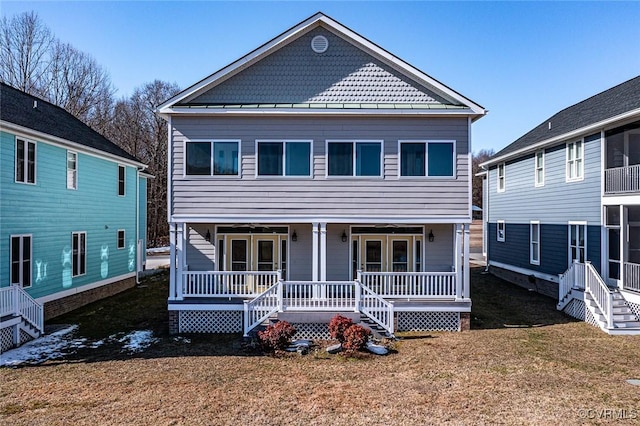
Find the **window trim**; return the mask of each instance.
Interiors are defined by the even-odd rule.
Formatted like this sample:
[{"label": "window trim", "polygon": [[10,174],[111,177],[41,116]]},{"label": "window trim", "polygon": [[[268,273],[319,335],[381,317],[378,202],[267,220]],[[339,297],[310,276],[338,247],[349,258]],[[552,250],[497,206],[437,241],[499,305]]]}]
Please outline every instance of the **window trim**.
[{"label": "window trim", "polygon": [[[87,231],[73,231],[71,234],[71,268],[72,278],[78,277],[86,275],[87,271],[87,241]],[[81,241],[80,235],[84,235],[84,263],[80,263],[78,267],[79,273],[74,275],[74,267],[76,262],[80,262],[82,258],[81,255],[81,247],[78,247],[78,253],[74,255],[74,238],[75,234],[79,236],[78,241]],[[84,273],[79,271],[84,270]]]},{"label": "window trim", "polygon": [[[14,182],[27,185],[37,185],[37,142],[23,137],[15,136],[14,151]],[[30,144],[34,146],[34,159],[33,182],[28,182],[28,147]],[[18,180],[18,141],[22,141],[24,144],[23,173],[22,180]]]},{"label": "window trim", "polygon": [[[211,178],[222,179],[236,179],[242,177],[242,144],[240,139],[185,139],[183,142],[183,172],[182,174],[183,178],[196,179],[207,179]],[[223,175],[214,173],[215,167],[213,151],[213,144],[218,142],[223,143],[236,143],[238,148],[237,170],[237,174]],[[197,143],[210,142],[210,174],[206,175],[193,175],[187,174],[187,143]]]},{"label": "window trim", "polygon": [[[407,139],[398,140],[397,159],[398,159],[397,174],[398,179],[426,179],[449,180],[453,180],[457,178],[457,141],[452,139],[451,140],[439,139],[421,139],[417,140]],[[420,176],[402,176],[402,144],[404,143],[415,143],[413,144],[421,143],[425,145],[425,162],[424,166],[425,174]],[[428,166],[429,158],[429,144],[452,144],[452,176],[435,176],[429,175],[429,170]]]},{"label": "window trim", "polygon": [[[33,286],[34,279],[33,278],[33,234],[11,234],[9,244],[9,280],[11,285],[16,284],[20,285],[23,288],[29,288]],[[25,237],[29,237],[29,246],[30,260],[29,258],[31,272],[29,285],[24,285],[23,280],[23,274],[24,250],[23,251]],[[20,238],[20,267],[18,281],[14,283],[13,270],[13,252],[12,247],[14,238]]]},{"label": "window trim", "polygon": [[[568,221],[568,264],[570,267],[573,262],[571,251],[572,247],[571,240],[571,227],[576,226],[584,226],[584,261],[587,261],[587,251],[588,229],[588,225],[587,221]],[[577,243],[576,248],[581,247]]]},{"label": "window trim", "polygon": [[[311,179],[314,177],[313,162],[314,157],[313,152],[314,146],[312,139],[255,139],[255,179]],[[258,146],[261,143],[282,143],[282,162],[283,166],[281,175],[263,175],[259,174],[259,169]],[[309,175],[286,175],[286,143],[308,143],[310,148],[309,155]]]},{"label": "window trim", "polygon": [[[534,153],[534,181],[535,187],[543,187],[545,184],[545,150],[539,150]],[[538,171],[541,171],[541,181],[538,180]],[[538,156],[540,154],[541,164],[538,164]]]},{"label": "window trim", "polygon": [[[117,192],[119,197],[125,197],[126,195],[126,166],[122,164],[118,164],[118,187]],[[120,177],[121,169],[123,172],[123,178],[121,181]]]},{"label": "window trim", "polygon": [[[497,165],[496,177],[497,193],[501,193],[506,191],[506,164],[507,163],[503,162]],[[502,174],[501,175],[500,170],[502,170]]]},{"label": "window trim", "polygon": [[[66,185],[67,189],[76,190],[78,189],[78,153],[75,151],[67,150],[66,155],[67,153],[66,160],[67,180]],[[69,172],[71,171],[69,168],[69,156],[70,154],[74,155],[74,159],[75,167],[73,170],[74,173],[73,186],[69,186]]]},{"label": "window trim", "polygon": [[[541,227],[539,221],[530,221],[530,237],[529,241],[530,249],[530,264],[535,265],[540,265],[541,255],[541,248],[540,250],[541,244]],[[533,238],[534,234],[533,231],[535,225],[536,226],[537,232],[537,239],[535,242]],[[537,251],[537,260],[534,260],[534,251]],[[538,244],[535,246],[534,248],[534,244]]]},{"label": "window trim", "polygon": [[[126,247],[126,230],[124,229],[118,229],[116,233],[116,248],[119,249],[125,249]],[[122,233],[122,247],[120,244],[120,233]]]},{"label": "window trim", "polygon": [[[584,138],[565,143],[565,145],[566,182],[575,182],[584,180],[584,167],[585,147]],[[569,146],[572,145],[574,146],[574,153],[578,152],[575,148],[577,144],[580,144],[581,150],[581,155],[579,158],[575,153],[573,159],[569,159],[569,153],[570,151]],[[575,169],[576,160],[580,160],[580,165],[579,170],[573,170],[577,173],[575,177],[570,177],[570,170]]]},{"label": "window trim", "polygon": [[[377,180],[384,179],[384,140],[354,139],[327,139],[325,142],[325,179],[349,179],[353,178],[358,179],[372,179]],[[359,143],[376,143],[380,145],[380,174],[372,176],[364,176],[356,174],[357,164],[356,151],[357,153],[356,144]],[[352,143],[352,175],[329,175],[329,152],[328,147],[330,143]]]},{"label": "window trim", "polygon": [[[498,220],[497,222],[496,235],[496,240],[499,242],[505,242],[506,240],[506,225],[504,220]],[[502,238],[500,235],[500,230],[502,224]]]}]

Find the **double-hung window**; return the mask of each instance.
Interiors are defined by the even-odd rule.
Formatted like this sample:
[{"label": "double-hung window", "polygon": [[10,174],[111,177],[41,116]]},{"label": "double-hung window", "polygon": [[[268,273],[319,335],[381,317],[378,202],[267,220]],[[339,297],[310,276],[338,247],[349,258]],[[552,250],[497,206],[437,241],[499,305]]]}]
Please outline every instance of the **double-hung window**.
[{"label": "double-hung window", "polygon": [[15,181],[18,182],[31,184],[35,184],[36,180],[36,143],[25,139],[17,138],[16,141],[15,164]]},{"label": "double-hung window", "polygon": [[571,181],[582,180],[583,178],[584,157],[583,140],[567,143],[566,148],[566,180]]},{"label": "double-hung window", "polygon": [[540,265],[540,223],[537,221],[531,221],[530,224],[530,263],[534,265]]},{"label": "double-hung window", "polygon": [[399,141],[400,170],[400,176],[405,177],[454,177],[455,165],[455,141]]},{"label": "double-hung window", "polygon": [[505,221],[503,220],[498,220],[497,223],[497,241],[499,242],[503,242],[505,241],[506,233]]},{"label": "double-hung window", "polygon": [[257,141],[257,176],[311,176],[311,161],[312,143],[309,141]]},{"label": "double-hung window", "polygon": [[67,151],[67,189],[77,189],[77,153],[71,151]]},{"label": "double-hung window", "polygon": [[74,277],[86,274],[86,232],[72,232],[72,276]]},{"label": "double-hung window", "polygon": [[126,166],[120,165],[118,165],[118,195],[121,196],[125,196],[126,186]]},{"label": "double-hung window", "polygon": [[187,141],[185,144],[186,157],[185,162],[185,174],[193,176],[239,176],[239,141],[215,140],[213,141]]},{"label": "double-hung window", "polygon": [[327,176],[349,176],[378,177],[382,176],[382,141],[327,141]]},{"label": "double-hung window", "polygon": [[537,151],[534,156],[535,166],[535,186],[537,187],[544,186],[544,151]]},{"label": "double-hung window", "polygon": [[11,284],[16,284],[25,287],[31,286],[32,256],[32,252],[31,235],[15,235],[11,237],[11,275],[10,280]]},{"label": "double-hung window", "polygon": [[497,192],[504,192],[506,187],[505,178],[505,163],[502,163],[497,165]]}]

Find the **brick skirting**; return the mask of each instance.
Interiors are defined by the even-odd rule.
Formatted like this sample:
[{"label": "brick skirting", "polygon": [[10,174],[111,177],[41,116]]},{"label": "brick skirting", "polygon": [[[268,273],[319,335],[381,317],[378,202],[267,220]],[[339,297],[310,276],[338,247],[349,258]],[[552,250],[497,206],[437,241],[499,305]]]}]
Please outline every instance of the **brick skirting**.
[{"label": "brick skirting", "polygon": [[126,279],[108,284],[88,290],[84,291],[65,297],[44,303],[44,317],[46,321],[69,312],[93,302],[109,297],[126,290],[132,288],[136,285],[136,277],[131,277]]}]

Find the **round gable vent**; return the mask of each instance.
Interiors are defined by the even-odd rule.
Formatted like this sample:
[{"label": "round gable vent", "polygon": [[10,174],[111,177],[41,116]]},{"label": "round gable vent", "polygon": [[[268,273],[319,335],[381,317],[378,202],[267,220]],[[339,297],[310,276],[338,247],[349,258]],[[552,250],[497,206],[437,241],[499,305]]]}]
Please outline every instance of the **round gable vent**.
[{"label": "round gable vent", "polygon": [[321,35],[319,35],[314,37],[311,41],[311,46],[313,51],[317,53],[324,53],[328,48],[329,43],[326,37]]}]

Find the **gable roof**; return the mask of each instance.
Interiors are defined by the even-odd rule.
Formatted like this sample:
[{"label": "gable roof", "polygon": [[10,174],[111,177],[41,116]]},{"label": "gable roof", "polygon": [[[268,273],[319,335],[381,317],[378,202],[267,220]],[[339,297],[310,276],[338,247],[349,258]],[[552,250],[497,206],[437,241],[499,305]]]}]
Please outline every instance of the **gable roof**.
[{"label": "gable roof", "polygon": [[0,83],[0,120],[9,123],[70,142],[109,154],[143,165],[139,160],[91,128],[62,108],[35,96],[23,92],[4,83]]},{"label": "gable roof", "polygon": [[[317,13],[241,58],[179,93],[159,106],[157,110],[161,115],[184,111],[233,112],[279,110],[313,111],[340,110],[398,110],[419,112],[434,111],[457,112],[477,118],[485,114],[484,108],[323,14]],[[314,54],[311,47],[314,36],[324,36],[330,46],[326,53]]]},{"label": "gable roof", "polygon": [[597,132],[610,122],[640,116],[640,76],[631,79],[564,109],[552,116],[512,143],[497,153],[481,166],[492,164],[520,154],[535,150],[551,144],[582,135],[588,132]]}]

